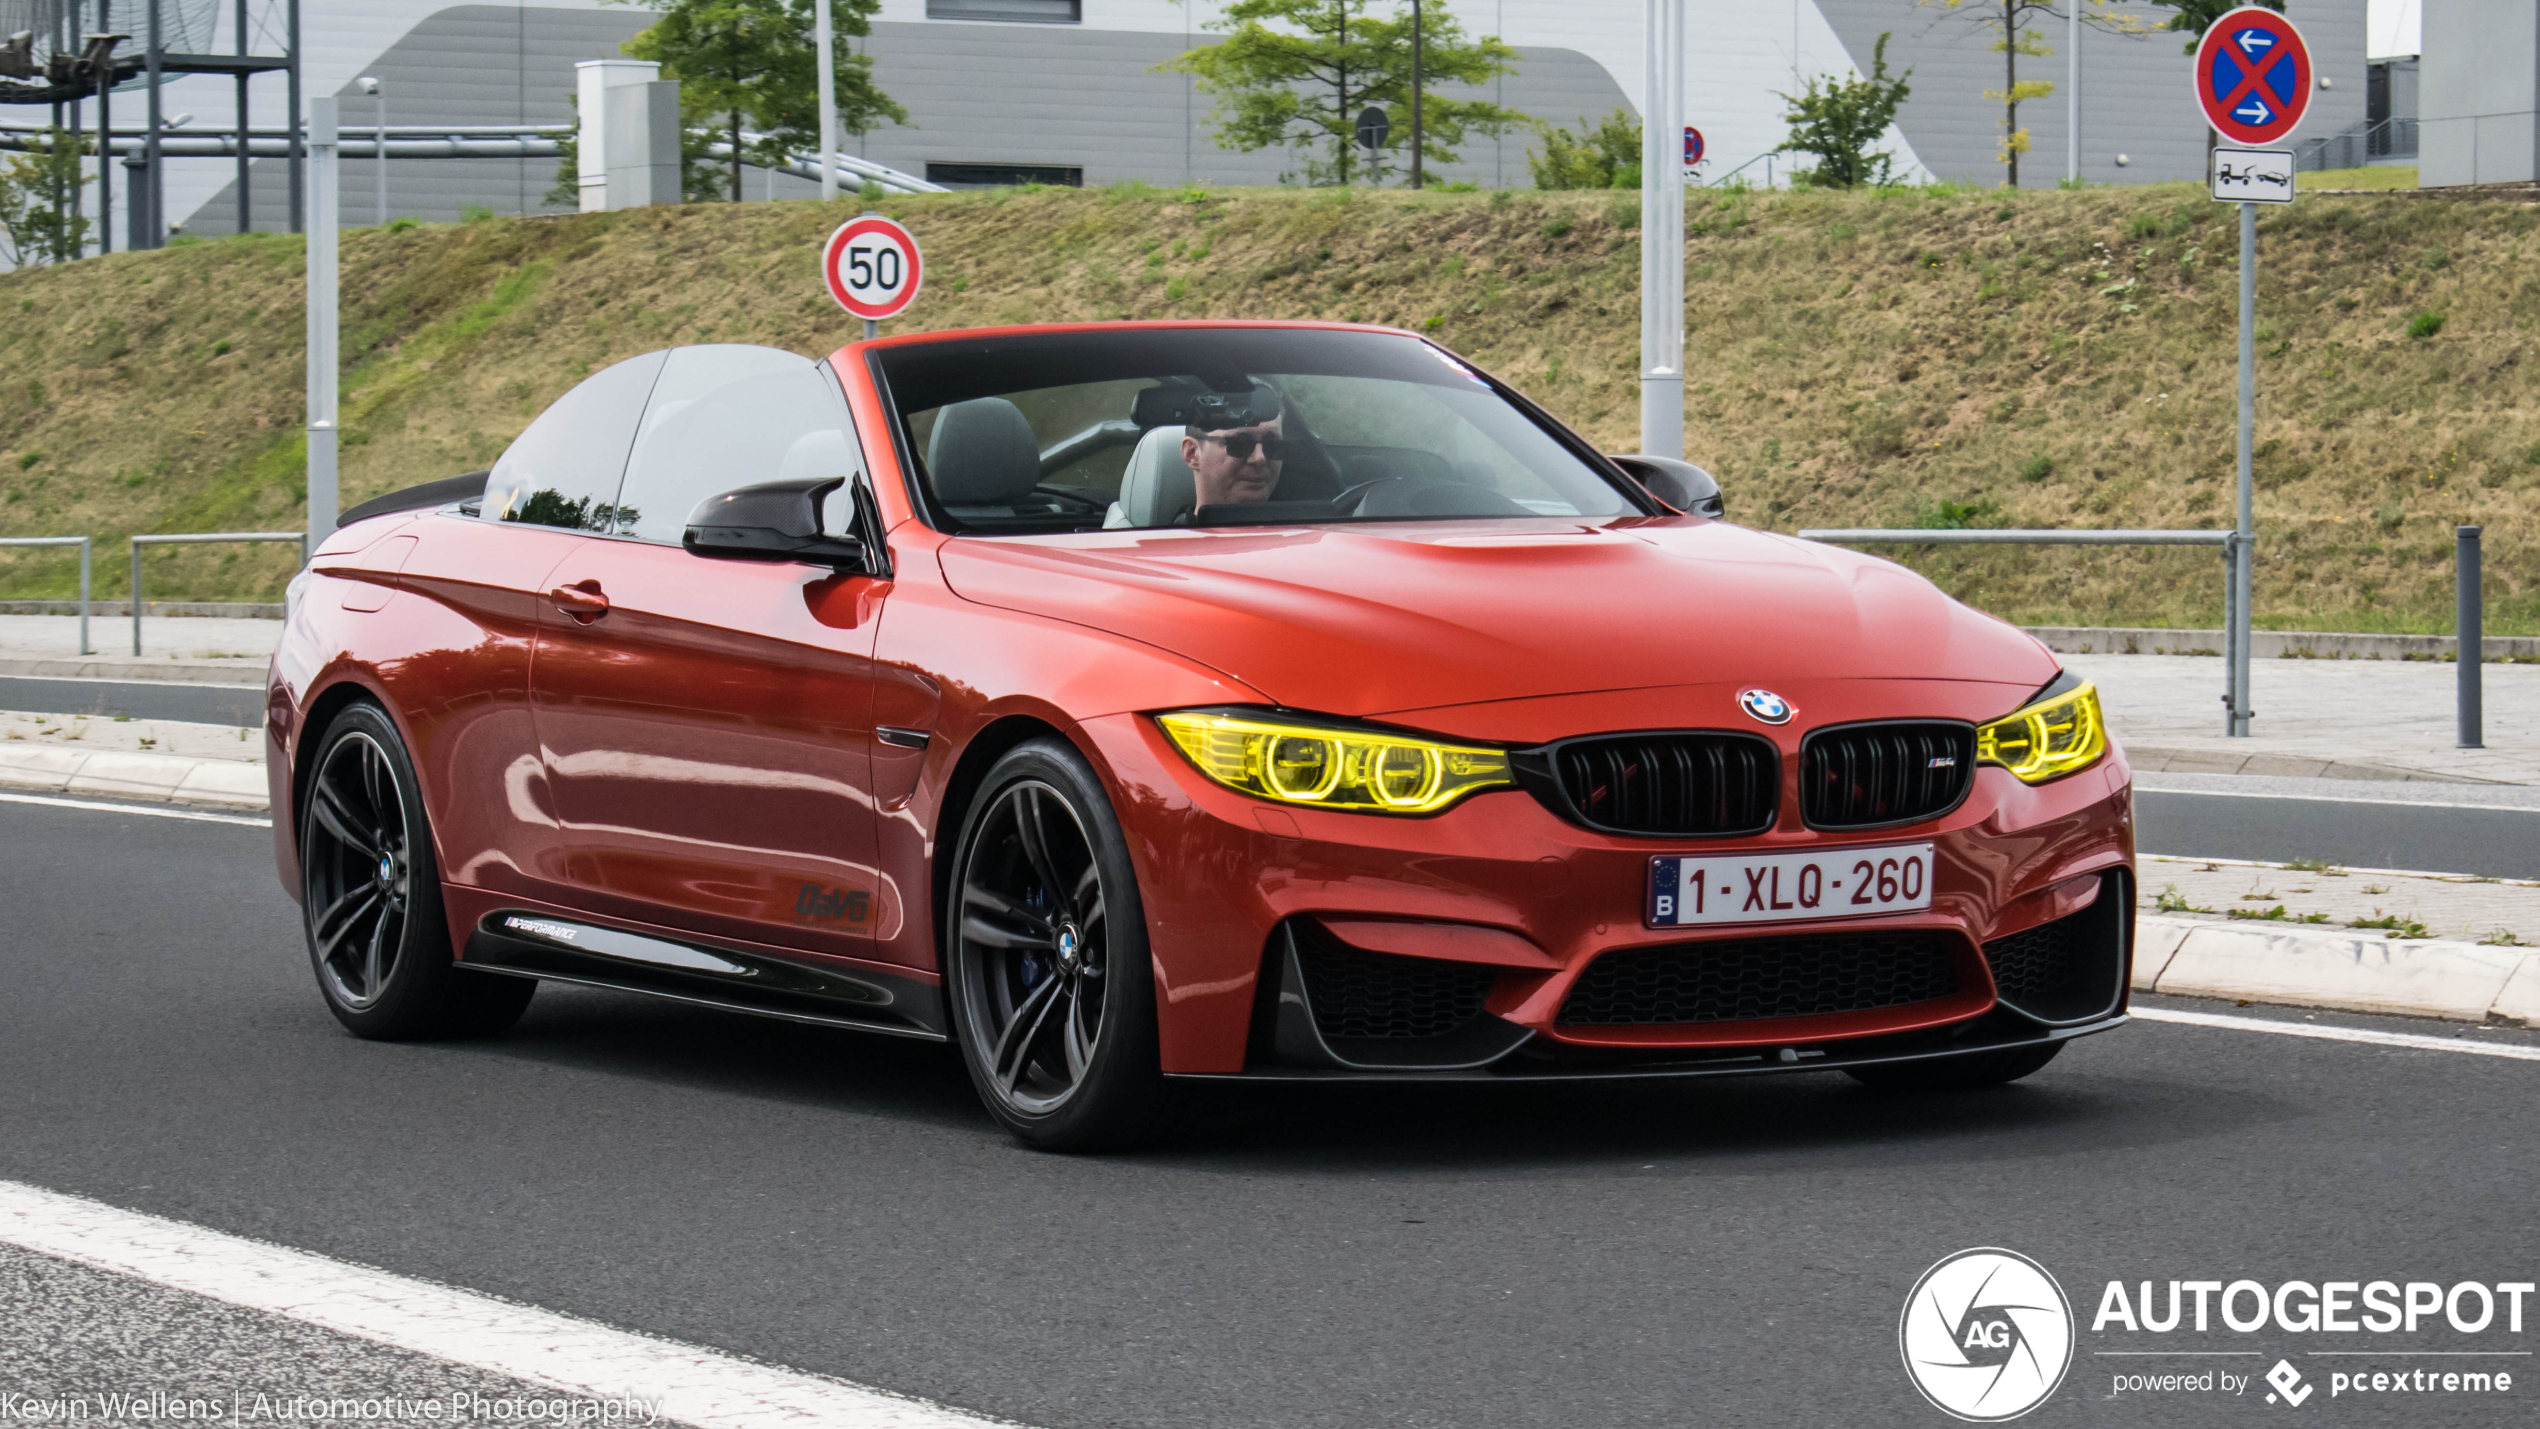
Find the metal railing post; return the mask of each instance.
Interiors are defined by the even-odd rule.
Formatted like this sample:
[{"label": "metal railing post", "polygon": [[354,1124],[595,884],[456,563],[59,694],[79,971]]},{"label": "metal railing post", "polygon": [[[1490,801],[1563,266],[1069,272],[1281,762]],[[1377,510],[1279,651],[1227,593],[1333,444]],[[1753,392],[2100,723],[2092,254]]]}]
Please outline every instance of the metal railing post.
[{"label": "metal railing post", "polygon": [[312,547],[311,533],[304,531],[288,532],[224,532],[159,535],[136,535],[131,538],[133,653],[138,657],[142,652],[141,623],[143,602],[141,550],[144,545],[284,542],[298,545],[303,553],[301,565],[305,566]]},{"label": "metal railing post", "polygon": [[2481,541],[2482,527],[2474,525],[2456,527],[2457,744],[2462,749],[2483,749],[2482,679],[2483,675],[2483,615]]},{"label": "metal railing post", "polygon": [[2226,704],[2226,734],[2246,733],[2245,712],[2233,698],[2244,687],[2246,663],[2243,645],[2248,638],[2240,604],[2246,594],[2243,565],[2250,543],[2237,531],[2132,529],[2092,530],[1989,529],[1923,530],[1861,528],[1847,529],[1803,529],[1795,533],[1800,539],[1852,545],[1908,544],[2142,545],[2196,545],[2220,547],[2225,558]]},{"label": "metal railing post", "polygon": [[0,537],[0,548],[35,547],[78,547],[80,554],[80,655],[94,654],[89,637],[89,622],[91,591],[90,572],[92,538],[86,536],[66,537]]}]

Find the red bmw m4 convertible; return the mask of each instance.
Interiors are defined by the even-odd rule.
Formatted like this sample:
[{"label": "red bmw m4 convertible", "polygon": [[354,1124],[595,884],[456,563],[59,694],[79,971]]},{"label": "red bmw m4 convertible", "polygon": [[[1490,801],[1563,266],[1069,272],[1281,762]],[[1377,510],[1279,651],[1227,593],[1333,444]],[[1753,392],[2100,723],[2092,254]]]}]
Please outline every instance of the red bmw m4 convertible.
[{"label": "red bmw m4 convertible", "polygon": [[1415,335],[1360,327],[1205,322],[946,332],[853,344],[820,361],[763,347],[705,345],[644,354],[592,375],[539,416],[491,469],[356,507],[296,580],[268,694],[276,849],[328,1008],[363,1037],[494,1031],[518,1018],[541,979],[625,989],[741,1012],[955,1044],[991,1114],[1020,1139],[1050,1147],[1116,1146],[1149,1130],[1182,1080],[1577,1080],[1839,1069],[1872,1084],[1940,1088],[2012,1080],[2125,1017],[2134,908],[2129,774],[2095,697],[2037,642],[1888,562],[1726,523],[1711,479],[1684,463],[1602,455],[1511,389]]}]

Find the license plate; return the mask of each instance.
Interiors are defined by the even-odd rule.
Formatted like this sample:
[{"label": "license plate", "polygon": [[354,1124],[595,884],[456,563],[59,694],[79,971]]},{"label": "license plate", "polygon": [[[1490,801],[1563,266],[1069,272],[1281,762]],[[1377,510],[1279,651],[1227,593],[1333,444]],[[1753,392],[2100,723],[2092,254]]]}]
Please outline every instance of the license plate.
[{"label": "license plate", "polygon": [[1652,858],[1646,922],[1653,927],[1779,922],[1926,909],[1930,907],[1934,844],[1923,843],[1882,847],[1708,856],[1665,856]]}]

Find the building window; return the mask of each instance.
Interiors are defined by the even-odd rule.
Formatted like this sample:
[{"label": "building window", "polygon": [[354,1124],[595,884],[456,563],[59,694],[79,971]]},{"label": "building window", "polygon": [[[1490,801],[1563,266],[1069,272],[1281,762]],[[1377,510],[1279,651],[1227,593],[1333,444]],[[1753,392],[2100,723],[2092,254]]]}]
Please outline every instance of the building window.
[{"label": "building window", "polygon": [[1031,184],[1076,187],[1083,187],[1083,169],[1077,166],[987,163],[943,163],[929,161],[926,166],[926,177],[930,182],[950,188],[970,188],[1012,186]]},{"label": "building window", "polygon": [[929,19],[1050,23],[1081,23],[1081,0],[927,0],[926,13]]}]

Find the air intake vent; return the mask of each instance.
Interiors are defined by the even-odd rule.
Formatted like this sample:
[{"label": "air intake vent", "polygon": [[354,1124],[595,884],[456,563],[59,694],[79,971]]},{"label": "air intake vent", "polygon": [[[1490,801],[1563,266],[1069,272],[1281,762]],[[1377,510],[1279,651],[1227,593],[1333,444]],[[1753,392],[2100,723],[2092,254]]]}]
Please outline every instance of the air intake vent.
[{"label": "air intake vent", "polygon": [[1566,1000],[1558,1020],[1571,1025],[1699,1024],[1814,1016],[1871,1010],[1945,998],[1959,991],[1955,937],[1944,932],[1909,930],[1800,935],[1679,944],[1606,953],[1592,962]]},{"label": "air intake vent", "polygon": [[1401,1039],[1442,1037],[1479,1017],[1498,973],[1493,967],[1374,953],[1348,948],[1324,936],[1302,936],[1297,941],[1298,960],[1315,1026],[1325,1039]]},{"label": "air intake vent", "polygon": [[1520,754],[1515,761],[1520,778],[1543,802],[1569,820],[1599,831],[1642,836],[1702,837],[1754,834],[1769,829],[1776,819],[1780,759],[1771,742],[1756,736],[1729,732],[1664,732],[1583,737]]},{"label": "air intake vent", "polygon": [[1974,771],[1975,738],[1972,726],[1956,722],[1928,721],[1840,726],[1811,732],[1802,743],[1801,806],[1806,824],[1817,829],[1862,829],[1930,820],[1954,810],[1968,795]]},{"label": "air intake vent", "polygon": [[1983,945],[2002,1002],[2039,1021],[2062,1024],[2088,1020],[2112,1012],[2125,970],[2132,898],[2122,869],[2106,873],[2096,902],[2078,912]]}]

